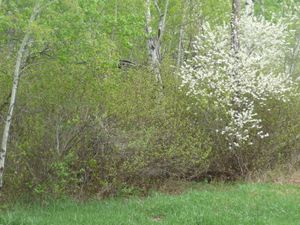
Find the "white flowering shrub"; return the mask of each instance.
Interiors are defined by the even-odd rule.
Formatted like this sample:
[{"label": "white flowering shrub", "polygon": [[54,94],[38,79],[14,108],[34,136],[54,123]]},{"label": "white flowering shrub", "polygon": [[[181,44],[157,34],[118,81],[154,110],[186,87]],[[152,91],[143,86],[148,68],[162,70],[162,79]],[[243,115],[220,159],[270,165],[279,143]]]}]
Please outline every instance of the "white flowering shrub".
[{"label": "white flowering shrub", "polygon": [[243,16],[240,21],[239,28],[239,32],[240,50],[236,55],[231,47],[231,33],[230,26],[224,25],[212,29],[208,23],[204,24],[202,34],[199,35],[193,45],[192,58],[183,65],[180,70],[180,75],[182,78],[182,86],[187,86],[189,91],[186,94],[207,99],[217,106],[226,110],[227,118],[227,125],[220,130],[216,131],[226,136],[229,144],[229,148],[238,147],[244,144],[252,144],[251,137],[254,134],[261,138],[267,137],[268,133],[264,132],[260,119],[256,112],[258,107],[264,107],[268,110],[266,105],[267,99],[274,99],[282,101],[287,101],[293,92],[293,83],[285,67],[285,56],[290,50],[288,40],[288,27],[283,21],[271,22],[261,18],[249,17]]}]

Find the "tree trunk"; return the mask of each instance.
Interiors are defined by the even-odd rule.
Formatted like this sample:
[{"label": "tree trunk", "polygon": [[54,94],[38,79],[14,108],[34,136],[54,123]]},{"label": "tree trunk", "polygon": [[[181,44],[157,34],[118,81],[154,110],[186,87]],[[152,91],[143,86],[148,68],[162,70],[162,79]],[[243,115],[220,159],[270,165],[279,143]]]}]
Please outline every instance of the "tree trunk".
[{"label": "tree trunk", "polygon": [[183,3],[183,13],[182,20],[180,28],[179,37],[178,49],[177,62],[177,68],[178,68],[182,65],[183,57],[184,47],[183,49],[183,44],[185,32],[186,15],[186,3]]},{"label": "tree trunk", "polygon": [[157,82],[162,86],[163,84],[160,71],[160,66],[162,58],[161,57],[161,44],[163,35],[165,31],[165,29],[166,17],[169,4],[169,0],[166,1],[165,9],[164,13],[162,13],[157,0],[154,0],[154,4],[157,11],[159,15],[159,21],[157,31],[157,35],[153,34],[153,30],[151,24],[152,17],[151,14],[151,0],[146,0],[146,33],[148,37],[147,44],[149,56],[149,60],[152,68],[155,74]]},{"label": "tree trunk", "polygon": [[[239,0],[232,0],[232,7],[231,30],[231,43],[233,52],[235,59],[235,65],[233,66],[233,70],[231,76],[233,76],[237,86],[239,86],[239,77],[240,75],[238,66],[239,64],[239,53],[240,49],[239,32],[239,25],[241,14],[241,1]],[[238,148],[236,144],[240,144],[238,143],[238,139],[235,135],[230,141],[230,145],[233,155],[236,160],[236,164],[239,168],[242,175],[244,175],[247,168],[244,164],[242,156],[238,152]],[[242,109],[242,105],[241,105],[239,100],[240,96],[240,92],[237,90],[233,93],[232,100],[232,108],[234,111],[234,119],[237,119]]]},{"label": "tree trunk", "polygon": [[9,137],[9,133],[13,116],[13,113],[16,102],[17,93],[21,71],[22,63],[26,61],[26,55],[25,57],[26,48],[27,48],[30,41],[31,28],[31,24],[35,21],[40,11],[40,7],[38,3],[34,8],[33,12],[30,18],[28,28],[23,39],[20,47],[18,51],[16,61],[14,73],[13,82],[11,93],[11,95],[8,112],[7,115],[5,122],[0,151],[0,190],[2,189],[3,185],[3,177],[5,162],[5,160],[7,152],[7,145]]},{"label": "tree trunk", "polygon": [[232,35],[231,33],[232,43],[232,48],[236,55],[239,51],[240,46],[239,39],[239,25],[241,8],[241,4],[240,0],[232,0],[232,12],[231,25],[231,29]]},{"label": "tree trunk", "polygon": [[245,5],[245,12],[246,16],[254,16],[254,1],[256,0],[246,0]]}]

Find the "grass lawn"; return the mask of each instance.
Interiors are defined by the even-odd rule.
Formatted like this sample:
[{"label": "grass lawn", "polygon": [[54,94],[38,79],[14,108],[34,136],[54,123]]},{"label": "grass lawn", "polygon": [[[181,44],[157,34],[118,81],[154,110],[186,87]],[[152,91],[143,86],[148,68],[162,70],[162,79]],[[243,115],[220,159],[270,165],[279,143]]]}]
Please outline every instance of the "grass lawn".
[{"label": "grass lawn", "polygon": [[150,224],[187,225],[263,225],[300,225],[300,187],[288,185],[262,184],[209,185],[202,184],[190,189],[179,195],[170,195],[159,193],[155,193],[146,198],[132,197],[128,199],[124,198],[119,198],[99,201],[93,200],[83,203],[79,203],[71,200],[54,202],[42,207],[36,205],[26,206],[15,206],[13,210],[0,212],[0,224],[3,225],[112,225],[146,225]]}]

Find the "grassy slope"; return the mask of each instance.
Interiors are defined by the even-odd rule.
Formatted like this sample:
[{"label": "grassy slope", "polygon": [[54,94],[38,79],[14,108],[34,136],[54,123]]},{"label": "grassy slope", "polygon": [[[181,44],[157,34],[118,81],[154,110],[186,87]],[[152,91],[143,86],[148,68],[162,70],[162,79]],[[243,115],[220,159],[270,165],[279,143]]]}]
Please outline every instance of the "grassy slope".
[{"label": "grassy slope", "polygon": [[147,198],[113,199],[102,201],[92,201],[85,203],[77,203],[70,201],[65,201],[52,203],[45,207],[31,206],[30,208],[18,207],[11,211],[0,214],[0,224],[19,225],[25,224],[44,225],[103,225],[107,224],[112,225],[146,225],[150,224],[189,225],[234,225],[238,224],[245,225],[254,225],[258,224],[273,225],[300,225],[300,188],[295,186],[284,186],[269,184],[241,184],[239,185],[227,185],[222,186],[202,185],[200,189],[196,188],[190,190],[180,195],[176,195],[154,194]]}]

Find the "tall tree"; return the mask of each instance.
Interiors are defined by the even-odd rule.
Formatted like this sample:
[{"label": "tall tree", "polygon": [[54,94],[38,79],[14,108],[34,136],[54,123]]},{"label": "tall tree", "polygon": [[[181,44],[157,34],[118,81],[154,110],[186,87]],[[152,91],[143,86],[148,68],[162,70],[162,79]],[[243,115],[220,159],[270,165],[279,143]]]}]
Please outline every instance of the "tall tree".
[{"label": "tall tree", "polygon": [[[290,44],[286,41],[289,36],[287,26],[284,22],[280,21],[276,23],[268,21],[262,17],[254,20],[250,17],[244,16],[240,18],[239,1],[233,1],[233,6],[232,23],[230,29],[227,25],[212,27],[208,24],[204,24],[203,31],[196,40],[192,59],[187,60],[187,62],[181,66],[180,74],[183,79],[182,84],[189,87],[188,93],[197,96],[201,99],[206,97],[212,101],[213,105],[219,105],[223,107],[228,118],[220,133],[225,136],[228,142],[231,155],[235,157],[233,161],[242,174],[248,170],[247,165],[243,162],[244,158],[243,149],[241,146],[252,145],[255,137],[265,138],[270,135],[263,130],[262,121],[258,113],[266,104],[269,99],[276,99],[284,102],[295,93],[296,89],[284,63],[286,61],[285,52],[290,50]],[[232,36],[231,40],[227,39],[230,32]]]},{"label": "tall tree", "polygon": [[161,53],[161,45],[163,36],[165,32],[166,19],[169,5],[169,0],[166,0],[164,12],[163,13],[158,3],[158,0],[152,0],[154,1],[154,5],[157,11],[159,18],[157,26],[157,33],[153,33],[153,29],[151,23],[152,19],[151,10],[151,0],[146,0],[146,26],[147,44],[150,64],[156,76],[156,80],[160,83],[161,87],[163,83],[162,80],[160,70],[160,66],[162,58]]},{"label": "tall tree", "polygon": [[0,190],[2,189],[3,185],[3,177],[5,162],[5,160],[7,152],[7,145],[9,137],[9,133],[13,116],[14,108],[15,107],[18,88],[21,73],[28,56],[28,54],[26,54],[26,51],[29,46],[31,38],[31,27],[32,23],[36,20],[40,12],[41,8],[40,4],[38,2],[34,7],[33,11],[29,20],[28,27],[26,31],[17,54],[16,62],[14,72],[13,81],[10,100],[9,107],[5,122],[0,151]]},{"label": "tall tree", "polygon": [[183,60],[183,53],[184,49],[183,48],[185,32],[186,20],[186,15],[187,7],[185,2],[182,3],[183,11],[182,20],[179,33],[178,51],[177,56],[177,67],[178,69],[181,65]]}]

